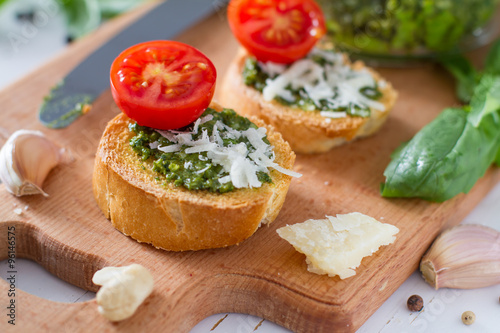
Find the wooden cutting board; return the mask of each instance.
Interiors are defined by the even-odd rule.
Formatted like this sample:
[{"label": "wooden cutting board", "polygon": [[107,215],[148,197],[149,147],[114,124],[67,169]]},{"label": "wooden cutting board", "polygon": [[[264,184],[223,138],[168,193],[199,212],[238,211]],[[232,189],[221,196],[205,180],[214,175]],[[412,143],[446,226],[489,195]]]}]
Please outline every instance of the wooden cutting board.
[{"label": "wooden cutting board", "polygon": [[[380,197],[379,188],[391,152],[447,106],[455,105],[452,80],[441,70],[432,64],[410,69],[383,69],[382,73],[400,91],[400,97],[385,126],[375,136],[349,144],[324,154],[298,156],[295,169],[305,175],[293,181],[283,208],[277,220],[270,226],[264,226],[249,239],[238,246],[222,249],[180,253],[162,251],[145,244],[140,244],[116,231],[100,212],[92,196],[91,179],[95,150],[106,122],[118,112],[108,90],[97,100],[91,112],[64,130],[52,130],[44,127],[37,121],[37,108],[50,87],[93,50],[153,6],[149,5],[133,13],[108,23],[94,34],[76,43],[46,65],[0,93],[0,133],[3,143],[11,132],[21,128],[42,130],[50,138],[71,149],[76,158],[76,163],[58,167],[51,172],[44,187],[51,197],[32,196],[17,198],[9,194],[0,185],[0,258],[8,257],[8,228],[15,227],[15,256],[35,260],[55,275],[77,286],[94,291],[98,289],[91,281],[94,272],[105,266],[118,266],[139,263],[151,270],[155,280],[154,292],[130,319],[117,323],[110,323],[98,314],[96,300],[74,304],[56,303],[16,290],[16,326],[9,325],[6,308],[12,298],[8,296],[9,285],[0,279],[0,303],[3,309],[0,324],[0,331],[64,331],[187,332],[199,321],[213,313],[238,312],[260,316],[297,332],[353,332],[403,283],[417,267],[421,256],[442,228],[457,224],[484,196],[500,178],[499,170],[490,170],[471,192],[441,204],[414,199],[385,199]],[[276,228],[314,218],[357,211],[397,226],[400,230],[395,243],[364,259],[355,276],[345,280],[312,274],[306,270],[305,257],[277,235]],[[199,48],[215,62],[221,80],[238,46],[228,29],[224,12],[219,12],[178,38]],[[14,208],[24,208],[21,216],[14,214]]]}]

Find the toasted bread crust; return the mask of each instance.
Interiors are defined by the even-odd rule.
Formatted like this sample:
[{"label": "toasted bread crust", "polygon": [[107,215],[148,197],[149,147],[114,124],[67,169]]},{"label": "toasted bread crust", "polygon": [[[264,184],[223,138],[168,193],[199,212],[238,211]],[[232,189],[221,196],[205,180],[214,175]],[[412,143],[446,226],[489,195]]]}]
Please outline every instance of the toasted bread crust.
[{"label": "toasted bread crust", "polygon": [[[245,50],[241,49],[229,67],[222,85],[221,102],[229,107],[237,107],[237,112],[246,116],[254,115],[262,119],[267,123],[272,125],[278,130],[296,153],[321,153],[354,139],[370,135],[376,132],[384,123],[397,98],[397,93],[388,82],[382,90],[383,96],[379,101],[385,105],[386,111],[371,110],[371,117],[365,118],[349,116],[345,118],[333,119],[328,120],[317,112],[309,112],[285,106],[276,101],[265,101],[259,91],[245,85],[242,79],[242,73],[245,61],[248,56]],[[355,69],[360,69],[364,67],[363,63],[357,62],[351,65]],[[382,80],[378,73],[371,71],[377,81]]]},{"label": "toasted bread crust", "polygon": [[[291,180],[290,176],[271,170],[272,184],[264,183],[261,188],[241,189],[222,194],[205,191],[190,191],[182,187],[177,187],[172,184],[162,185],[155,181],[156,173],[146,166],[145,170],[140,166],[151,162],[141,162],[129,145],[129,140],[133,135],[128,129],[129,119],[124,114],[120,114],[110,121],[103,134],[96,154],[93,181],[94,196],[100,208],[116,229],[140,242],[145,242],[166,250],[179,251],[224,247],[236,244],[251,236],[257,229],[261,223],[270,223],[276,218],[282,206]],[[275,148],[276,162],[283,167],[292,169],[295,157],[289,145],[269,125],[267,137]],[[265,126],[259,119],[252,119],[258,126]],[[220,110],[219,105],[213,104],[214,108]]]}]

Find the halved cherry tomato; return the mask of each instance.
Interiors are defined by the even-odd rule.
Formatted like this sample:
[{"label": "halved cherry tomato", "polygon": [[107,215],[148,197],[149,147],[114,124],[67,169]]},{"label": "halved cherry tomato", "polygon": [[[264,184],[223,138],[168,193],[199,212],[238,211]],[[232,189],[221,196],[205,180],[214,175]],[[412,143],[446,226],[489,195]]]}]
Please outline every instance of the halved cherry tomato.
[{"label": "halved cherry tomato", "polygon": [[228,7],[228,16],[230,28],[235,36],[244,47],[260,61],[270,61],[280,63],[290,63],[305,56],[326,31],[325,20],[320,7],[312,0],[232,0]]},{"label": "halved cherry tomato", "polygon": [[209,105],[214,94],[216,78],[216,69],[210,60],[198,50],[186,44],[174,41],[152,41],[135,45],[122,52],[113,62],[110,73],[111,89],[114,100],[121,110],[140,125],[160,129],[175,129],[188,125],[197,119]]}]

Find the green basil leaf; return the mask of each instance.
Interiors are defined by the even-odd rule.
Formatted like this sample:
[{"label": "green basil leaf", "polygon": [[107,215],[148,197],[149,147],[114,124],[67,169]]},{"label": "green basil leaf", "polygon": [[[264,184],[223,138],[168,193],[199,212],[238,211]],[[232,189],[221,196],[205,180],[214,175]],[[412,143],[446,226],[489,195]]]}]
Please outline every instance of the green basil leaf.
[{"label": "green basil leaf", "polygon": [[485,63],[484,72],[485,74],[500,75],[500,40],[497,40],[491,47],[487,56]]},{"label": "green basil leaf", "polygon": [[467,193],[493,162],[500,163],[500,77],[485,75],[474,91],[474,95],[470,107],[445,109],[442,113],[415,135],[413,139],[404,146],[395,151],[391,157],[391,161],[384,173],[387,181],[381,187],[381,194],[385,197],[417,197],[433,201],[441,202],[449,199],[460,193]]},{"label": "green basil leaf", "polygon": [[100,6],[101,14],[101,18],[110,18],[132,9],[146,0],[98,0]]},{"label": "green basil leaf", "polygon": [[[500,146],[500,123],[493,120],[493,114],[488,114],[478,127],[474,127],[467,119],[468,113],[463,109],[450,108],[445,110],[432,122],[426,126],[405,146],[396,154],[384,173],[386,180],[382,187],[381,192],[384,197],[417,197],[432,201],[442,202],[451,198],[462,192],[467,193],[480,177],[484,174],[495,158]],[[500,116],[500,110],[496,110],[496,117]]]},{"label": "green basil leaf", "polygon": [[474,90],[474,92],[470,106],[471,108],[468,120],[472,125],[477,127],[481,121],[483,121],[485,116],[489,114],[495,114],[500,108],[500,76],[484,75],[479,83]]},{"label": "green basil leaf", "polygon": [[472,65],[470,61],[461,55],[449,55],[439,59],[441,64],[456,78],[456,92],[457,96],[461,102],[465,103],[469,103],[472,97],[474,89],[477,83],[477,79],[479,75],[475,69]]},{"label": "green basil leaf", "polygon": [[97,28],[101,22],[100,8],[98,0],[61,0],[59,3],[65,14],[68,31],[68,35],[75,39],[81,37]]},{"label": "green basil leaf", "polygon": [[393,159],[384,172],[386,181],[382,189],[382,196],[387,197],[419,197],[431,200],[436,200],[445,199],[440,196],[436,198],[436,193],[438,193],[443,186],[444,178],[434,171],[433,169],[443,163],[456,144],[464,130],[466,125],[466,112],[462,109],[445,109],[434,121],[430,123],[417,133],[413,139],[401,149],[393,155]]},{"label": "green basil leaf", "polygon": [[65,15],[68,29],[68,35],[74,38],[79,38],[90,32],[99,26],[103,19],[110,18],[135,7],[146,0],[62,0],[57,1]]},{"label": "green basil leaf", "polygon": [[495,165],[500,166],[500,148],[499,151],[498,151],[494,161]]}]

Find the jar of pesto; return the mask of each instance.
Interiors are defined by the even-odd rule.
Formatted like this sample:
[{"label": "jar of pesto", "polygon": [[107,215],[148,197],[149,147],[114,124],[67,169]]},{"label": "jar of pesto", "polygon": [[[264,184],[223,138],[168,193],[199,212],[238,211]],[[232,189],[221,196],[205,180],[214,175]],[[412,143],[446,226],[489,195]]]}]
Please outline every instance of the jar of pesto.
[{"label": "jar of pesto", "polygon": [[373,60],[387,64],[398,64],[403,63],[407,60],[434,57],[439,54],[466,51],[483,45],[491,41],[498,29],[498,20],[492,20],[500,0],[317,0],[322,7],[326,18],[329,36],[334,44],[339,48],[365,60]]}]

